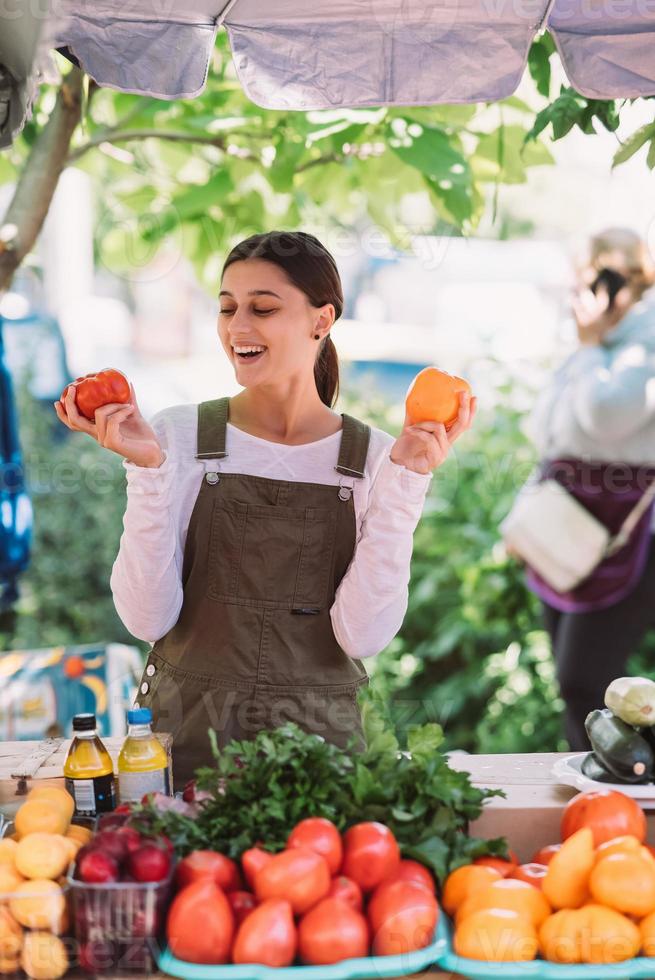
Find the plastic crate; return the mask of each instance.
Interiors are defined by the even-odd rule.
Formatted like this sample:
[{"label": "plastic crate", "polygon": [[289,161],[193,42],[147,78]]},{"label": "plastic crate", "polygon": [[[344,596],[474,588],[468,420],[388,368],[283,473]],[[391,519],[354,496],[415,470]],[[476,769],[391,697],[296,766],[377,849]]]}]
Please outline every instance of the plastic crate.
[{"label": "plastic crate", "polygon": [[166,880],[154,883],[120,882],[101,884],[88,884],[74,878],[71,873],[68,877],[69,893],[71,898],[73,930],[78,943],[78,959],[80,968],[93,976],[105,973],[152,973],[156,971],[157,957],[163,941],[167,908],[172,889],[173,867]]}]

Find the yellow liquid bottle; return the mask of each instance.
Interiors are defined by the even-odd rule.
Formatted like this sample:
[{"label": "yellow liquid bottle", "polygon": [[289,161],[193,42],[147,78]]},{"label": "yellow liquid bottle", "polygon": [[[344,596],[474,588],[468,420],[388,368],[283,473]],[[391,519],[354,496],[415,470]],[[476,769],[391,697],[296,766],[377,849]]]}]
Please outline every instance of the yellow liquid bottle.
[{"label": "yellow liquid bottle", "polygon": [[73,720],[73,729],[74,737],[64,765],[64,773],[67,789],[75,801],[75,813],[79,816],[92,816],[113,810],[116,804],[116,784],[111,757],[97,734],[96,716],[92,714],[77,714]]},{"label": "yellow liquid bottle", "polygon": [[152,714],[149,708],[135,708],[127,712],[128,734],[123,744],[118,760],[119,792],[121,803],[139,802],[146,793],[159,792],[167,795],[171,795],[168,757],[165,749],[152,731]]}]

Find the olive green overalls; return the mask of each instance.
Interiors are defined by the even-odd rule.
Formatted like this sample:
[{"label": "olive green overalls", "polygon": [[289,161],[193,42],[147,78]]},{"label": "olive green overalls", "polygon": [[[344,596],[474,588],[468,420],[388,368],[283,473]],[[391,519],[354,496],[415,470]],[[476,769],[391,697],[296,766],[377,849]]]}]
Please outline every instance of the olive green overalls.
[{"label": "olive green overalls", "polygon": [[152,708],[156,730],[172,732],[175,787],[180,789],[199,765],[212,764],[208,728],[214,728],[220,747],[232,739],[246,739],[291,720],[343,748],[353,735],[360,750],[364,745],[356,694],[368,677],[362,663],[347,656],[336,641],[329,614],[336,592],[354,554],[356,527],[353,493],[354,480],[363,478],[371,429],[345,414],[337,470],[342,475],[339,486],[284,481],[220,472],[220,460],[225,458],[229,398],[199,404],[197,458],[206,462],[205,473],[190,520],[183,561],[183,603],[177,624],[151,648],[139,690],[138,704]]}]

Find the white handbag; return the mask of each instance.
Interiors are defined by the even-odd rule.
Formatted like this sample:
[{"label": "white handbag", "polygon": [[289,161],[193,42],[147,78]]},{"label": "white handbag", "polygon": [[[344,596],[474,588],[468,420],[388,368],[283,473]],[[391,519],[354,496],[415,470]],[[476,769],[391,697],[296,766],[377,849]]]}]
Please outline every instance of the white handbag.
[{"label": "white handbag", "polygon": [[651,484],[628,515],[615,536],[555,480],[549,479],[539,483],[529,482],[518,496],[510,512],[500,526],[504,542],[554,589],[561,594],[573,590],[589,577],[603,560],[613,555],[623,548],[644,514],[655,498],[655,480]]}]

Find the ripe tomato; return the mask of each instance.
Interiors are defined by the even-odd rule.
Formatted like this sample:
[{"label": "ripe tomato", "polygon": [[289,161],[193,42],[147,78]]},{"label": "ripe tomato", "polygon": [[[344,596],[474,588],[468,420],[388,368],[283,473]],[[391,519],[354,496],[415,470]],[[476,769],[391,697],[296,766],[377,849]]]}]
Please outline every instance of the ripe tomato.
[{"label": "ripe tomato", "polygon": [[245,879],[250,889],[254,889],[254,884],[256,873],[273,859],[273,854],[258,847],[254,847],[242,853],[241,860],[241,865]]},{"label": "ripe tomato", "polygon": [[375,822],[364,822],[351,827],[344,836],[344,858],[342,868],[343,874],[352,879],[366,892],[371,891],[386,878],[390,877],[397,869],[400,863],[400,851],[395,837],[385,825]]},{"label": "ripe tomato", "polygon": [[439,911],[435,896],[422,884],[412,881],[382,882],[371,899],[368,909],[368,914],[373,934],[373,951],[375,955],[399,955],[423,948],[432,942]]},{"label": "ripe tomato", "polygon": [[416,861],[408,859],[402,859],[398,867],[386,881],[404,880],[405,881],[415,881],[424,885],[434,894],[436,894],[436,887],[434,878],[431,872],[423,865]]},{"label": "ripe tomato", "polygon": [[167,922],[167,936],[170,948],[174,956],[191,963],[220,964],[228,962],[235,928],[234,917],[230,904],[222,891],[213,881],[206,879],[195,882],[182,890],[174,899],[169,911]]},{"label": "ripe tomato", "polygon": [[95,421],[95,411],[106,404],[115,403],[125,404],[130,401],[131,394],[130,385],[126,377],[121,372],[114,369],[103,369],[105,370],[78,378],[66,387],[62,393],[61,401],[65,411],[65,399],[68,392],[71,387],[75,389],[75,401],[79,412],[90,421]]},{"label": "ripe tomato", "polygon": [[298,847],[278,853],[255,874],[255,894],[260,902],[275,898],[284,898],[290,903],[295,915],[302,915],[328,894],[331,882],[328,866],[324,858],[307,848]]},{"label": "ripe tomato", "polygon": [[327,862],[331,875],[336,875],[340,869],[343,857],[343,847],[340,833],[335,825],[330,821],[324,818],[309,818],[300,822],[292,831],[287,842],[287,848],[306,847],[322,856]]},{"label": "ripe tomato", "polygon": [[532,863],[548,865],[554,856],[561,848],[562,844],[551,844],[545,846],[537,851],[532,858]]},{"label": "ripe tomato", "polygon": [[302,918],[299,926],[298,937],[299,956],[302,962],[311,965],[324,965],[336,963],[346,959],[364,957],[369,953],[369,928],[365,917],[349,905],[336,898],[324,898]]},{"label": "ripe tomato", "polygon": [[646,819],[643,811],[635,800],[616,790],[600,790],[579,794],[571,799],[566,806],[562,816],[561,827],[561,835],[563,841],[583,827],[588,827],[592,830],[595,847],[618,836],[632,835],[642,843],[646,840]]},{"label": "ripe tomato", "polygon": [[226,896],[234,913],[237,928],[257,906],[256,897],[250,892],[239,890],[228,892]]},{"label": "ripe tomato", "polygon": [[254,909],[242,923],[237,933],[232,953],[232,961],[236,964],[261,964],[272,967],[285,967],[291,965],[296,955],[297,941],[297,933],[290,903],[281,899],[269,899]]},{"label": "ripe tomato", "polygon": [[542,887],[542,881],[548,870],[547,865],[532,862],[517,866],[508,877],[526,882],[539,889]]},{"label": "ripe tomato", "polygon": [[176,884],[179,889],[183,888],[196,881],[207,878],[211,879],[226,892],[239,890],[241,883],[241,878],[238,867],[234,861],[219,853],[208,850],[199,850],[193,852],[179,862],[176,872]]},{"label": "ripe tomato", "polygon": [[499,872],[502,877],[509,877],[514,868],[518,867],[519,861],[518,856],[512,850],[508,850],[510,860],[506,860],[490,856],[481,857],[474,860],[472,864],[485,866],[493,868]]},{"label": "ripe tomato", "polygon": [[328,897],[340,899],[348,904],[357,911],[362,911],[363,907],[363,897],[361,889],[357,883],[343,875],[340,875],[332,879]]}]

